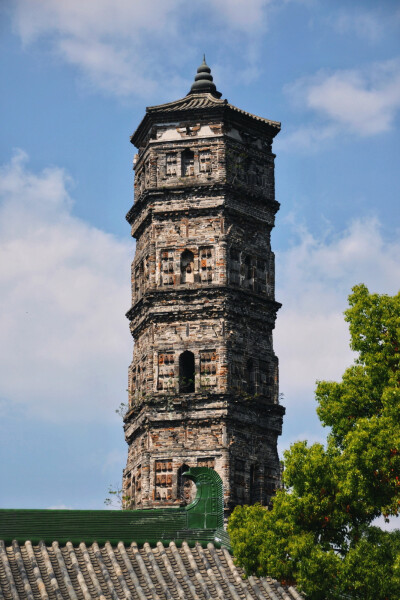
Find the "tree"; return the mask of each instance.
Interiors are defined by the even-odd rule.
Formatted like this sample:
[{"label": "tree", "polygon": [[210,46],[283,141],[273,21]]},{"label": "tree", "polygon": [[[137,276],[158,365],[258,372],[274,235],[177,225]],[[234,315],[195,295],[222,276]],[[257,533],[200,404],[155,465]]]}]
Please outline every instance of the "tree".
[{"label": "tree", "polygon": [[248,574],[268,575],[298,586],[310,600],[346,599],[381,600],[400,598],[400,531],[387,532],[370,525],[375,518],[382,515],[386,518],[399,514],[400,508],[400,293],[392,297],[370,293],[363,284],[353,287],[345,317],[349,324],[352,349],[359,354],[354,364],[346,370],[340,383],[323,381],[317,382],[316,397],[318,404],[317,413],[323,425],[331,428],[325,445],[296,442],[284,455],[283,489],[277,491],[271,510],[259,505],[236,507],[227,526],[235,555]]},{"label": "tree", "polygon": [[128,495],[124,495],[123,490],[120,486],[116,485],[115,486],[109,485],[108,492],[108,497],[104,500],[104,504],[109,507],[113,509],[124,510],[128,510],[132,508],[132,498]]}]

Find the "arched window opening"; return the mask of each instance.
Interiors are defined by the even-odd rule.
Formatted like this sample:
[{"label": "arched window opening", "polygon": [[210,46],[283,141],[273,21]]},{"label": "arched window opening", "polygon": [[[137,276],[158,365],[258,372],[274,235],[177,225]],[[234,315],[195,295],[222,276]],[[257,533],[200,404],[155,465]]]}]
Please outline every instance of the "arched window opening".
[{"label": "arched window opening", "polygon": [[181,283],[194,283],[194,254],[190,250],[186,250],[182,253],[181,260]]},{"label": "arched window opening", "polygon": [[185,351],[180,355],[179,360],[179,393],[193,393],[195,390],[195,365],[194,354],[189,351]]},{"label": "arched window opening", "polygon": [[182,176],[189,176],[194,175],[194,152],[188,149],[187,149],[182,152]]}]

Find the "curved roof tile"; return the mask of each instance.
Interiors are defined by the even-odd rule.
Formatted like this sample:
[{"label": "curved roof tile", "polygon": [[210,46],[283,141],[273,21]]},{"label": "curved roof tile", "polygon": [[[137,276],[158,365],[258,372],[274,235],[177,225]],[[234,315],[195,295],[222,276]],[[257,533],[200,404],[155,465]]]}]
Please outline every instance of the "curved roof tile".
[{"label": "curved roof tile", "polygon": [[279,129],[280,129],[282,123],[263,118],[238,108],[231,104],[225,99],[218,99],[210,93],[204,93],[196,94],[192,93],[183,98],[175,101],[159,105],[152,106],[145,109],[148,114],[159,112],[175,112],[184,111],[192,109],[200,109],[220,107],[225,106],[234,111],[261,122],[266,123]]},{"label": "curved roof tile", "polygon": [[9,548],[0,540],[0,600],[158,600],[162,598],[173,600],[304,600],[294,588],[284,588],[276,581],[269,578],[250,577],[243,580],[243,571],[235,565],[227,549],[218,549],[210,542],[205,549],[198,543],[192,548],[184,541],[179,549],[173,541],[167,547],[160,542],[153,548],[147,542],[140,549],[135,542],[128,546],[121,542],[113,546],[109,542],[102,546],[95,543],[87,547],[83,542],[77,546],[68,541],[63,547],[56,542],[48,546],[42,542],[34,547],[29,540],[20,545],[15,541]]}]

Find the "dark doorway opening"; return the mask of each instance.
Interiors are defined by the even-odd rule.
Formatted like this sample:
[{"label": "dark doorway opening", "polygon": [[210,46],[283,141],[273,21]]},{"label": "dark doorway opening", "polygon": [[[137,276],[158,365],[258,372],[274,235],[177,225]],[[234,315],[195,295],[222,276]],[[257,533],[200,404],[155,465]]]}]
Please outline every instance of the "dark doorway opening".
[{"label": "dark doorway opening", "polygon": [[195,365],[194,354],[189,351],[185,351],[180,355],[179,360],[179,393],[193,393],[195,390]]}]

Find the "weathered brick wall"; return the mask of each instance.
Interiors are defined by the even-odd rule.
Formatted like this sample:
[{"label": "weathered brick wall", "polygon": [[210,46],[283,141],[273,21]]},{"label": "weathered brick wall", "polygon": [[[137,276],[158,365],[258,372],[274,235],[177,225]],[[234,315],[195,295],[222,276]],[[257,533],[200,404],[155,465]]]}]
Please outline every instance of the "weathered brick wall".
[{"label": "weathered brick wall", "polygon": [[271,136],[260,134],[253,120],[241,126],[194,111],[193,116],[178,123],[161,121],[151,125],[135,159],[135,203],[128,215],[136,242],[136,251],[132,266],[132,307],[128,313],[134,344],[133,358],[129,371],[129,411],[125,419],[125,434],[129,447],[123,485],[135,506],[165,506],[189,501],[192,491],[182,478],[182,472],[187,466],[206,465],[215,468],[223,479],[226,510],[237,504],[259,501],[267,505],[280,480],[277,446],[284,411],[278,401],[278,362],[273,350],[272,336],[278,305],[274,298],[274,257],[270,243],[270,234],[278,206],[274,198],[274,156],[271,150]]}]

